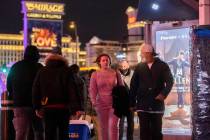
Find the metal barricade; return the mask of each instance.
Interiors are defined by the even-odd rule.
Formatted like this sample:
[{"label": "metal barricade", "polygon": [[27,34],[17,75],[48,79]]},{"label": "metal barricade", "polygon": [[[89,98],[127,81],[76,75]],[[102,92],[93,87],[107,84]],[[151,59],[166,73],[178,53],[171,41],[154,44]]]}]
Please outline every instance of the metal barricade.
[{"label": "metal barricade", "polygon": [[13,107],[13,102],[10,97],[9,98],[8,91],[7,93],[6,91],[2,93],[1,98],[1,140],[15,140],[15,132],[14,127],[12,122],[14,114],[13,116],[13,114],[12,105]]}]

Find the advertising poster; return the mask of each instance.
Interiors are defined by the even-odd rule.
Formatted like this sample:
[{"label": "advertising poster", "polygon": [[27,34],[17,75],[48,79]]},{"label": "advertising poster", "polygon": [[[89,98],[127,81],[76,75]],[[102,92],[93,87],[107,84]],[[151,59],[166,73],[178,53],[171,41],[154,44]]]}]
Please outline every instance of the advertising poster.
[{"label": "advertising poster", "polygon": [[35,45],[39,47],[47,48],[48,47],[55,47],[61,44],[62,28],[62,22],[58,21],[49,21],[33,20],[29,20],[28,27],[29,36],[29,40],[30,44]]},{"label": "advertising poster", "polygon": [[190,42],[190,28],[182,28],[178,29],[166,30],[156,31],[156,50],[160,58],[166,62],[167,62],[170,67],[172,73],[174,78],[174,85],[171,92],[167,98],[165,102],[166,108],[165,113],[163,119],[163,133],[166,134],[191,135],[191,107],[190,72],[190,60],[189,56]]},{"label": "advertising poster", "polygon": [[62,27],[62,23],[63,22],[54,20],[56,21],[35,20],[29,20],[28,23],[28,38],[29,44],[34,45],[38,47],[40,51],[41,58],[41,62],[52,49],[54,47],[61,46]]}]

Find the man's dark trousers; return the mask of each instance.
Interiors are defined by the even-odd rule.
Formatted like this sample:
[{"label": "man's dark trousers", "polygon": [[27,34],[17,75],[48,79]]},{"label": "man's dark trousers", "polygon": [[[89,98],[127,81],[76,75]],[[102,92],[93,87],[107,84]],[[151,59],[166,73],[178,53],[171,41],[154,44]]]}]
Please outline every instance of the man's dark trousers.
[{"label": "man's dark trousers", "polygon": [[140,125],[140,140],[161,140],[163,139],[162,130],[162,121],[163,113],[151,113],[143,112],[139,112],[138,115],[139,115]]},{"label": "man's dark trousers", "polygon": [[119,140],[122,140],[123,139],[124,125],[125,118],[127,118],[127,140],[133,140],[134,125],[134,113],[133,111],[129,111],[128,115],[127,116],[123,116],[120,120],[119,129]]}]

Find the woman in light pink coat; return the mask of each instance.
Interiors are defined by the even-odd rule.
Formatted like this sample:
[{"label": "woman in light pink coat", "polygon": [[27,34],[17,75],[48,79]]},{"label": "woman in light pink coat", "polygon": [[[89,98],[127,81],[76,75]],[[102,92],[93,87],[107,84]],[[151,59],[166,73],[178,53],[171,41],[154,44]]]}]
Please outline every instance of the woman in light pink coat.
[{"label": "woman in light pink coat", "polygon": [[118,79],[119,85],[123,85],[123,83],[120,77],[120,74],[114,70],[110,68],[111,60],[108,54],[102,54],[97,57],[96,62],[99,65],[100,69],[92,74],[90,81],[90,89],[89,89],[91,101],[93,105],[96,110],[97,114],[98,115],[101,128],[102,140],[118,140],[118,131],[119,133],[118,126],[119,119],[114,113],[114,111],[112,107],[112,91],[113,87],[117,84],[117,76],[119,77]]}]

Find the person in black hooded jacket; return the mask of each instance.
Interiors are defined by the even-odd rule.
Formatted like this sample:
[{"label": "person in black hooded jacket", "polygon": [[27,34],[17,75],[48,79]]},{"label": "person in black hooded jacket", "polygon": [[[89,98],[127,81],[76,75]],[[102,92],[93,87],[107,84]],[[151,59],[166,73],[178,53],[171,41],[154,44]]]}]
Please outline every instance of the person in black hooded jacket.
[{"label": "person in black hooded jacket", "polygon": [[[53,53],[50,54],[46,57],[45,62],[46,66],[41,69],[37,75],[33,87],[33,105],[36,111],[36,115],[44,120],[45,132],[45,140],[53,140],[59,137],[59,140],[68,140],[68,128],[70,111],[69,108],[76,108],[74,111],[82,110],[81,104],[80,100],[75,91],[75,85],[71,77],[72,74],[69,71],[68,66],[68,62],[65,58],[61,56],[61,52],[59,48],[55,48]],[[74,101],[74,107],[72,107],[70,103]],[[74,100],[77,100],[77,106]],[[58,128],[58,133],[56,132]]]},{"label": "person in black hooded jacket", "polygon": [[32,128],[30,127],[33,127],[35,139],[38,140],[42,140],[43,138],[43,130],[41,120],[37,118],[32,107],[32,87],[35,77],[37,73],[41,68],[42,66],[38,61],[40,56],[39,55],[38,49],[34,46],[27,46],[24,53],[24,59],[14,64],[11,68],[7,78],[7,89],[12,98],[14,102],[14,107],[13,111],[14,113],[14,117],[13,122],[16,133],[16,140],[33,140],[34,138],[30,135],[31,133]]}]

